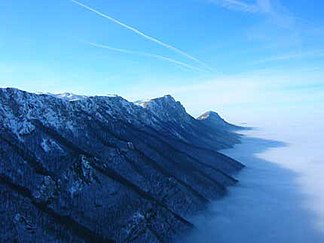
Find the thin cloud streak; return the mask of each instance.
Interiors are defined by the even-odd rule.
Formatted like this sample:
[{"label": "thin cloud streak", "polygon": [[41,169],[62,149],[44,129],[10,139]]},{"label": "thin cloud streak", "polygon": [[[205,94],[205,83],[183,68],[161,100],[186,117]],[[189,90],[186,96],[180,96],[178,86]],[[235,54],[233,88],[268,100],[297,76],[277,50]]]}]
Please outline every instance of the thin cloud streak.
[{"label": "thin cloud streak", "polygon": [[183,56],[201,65],[209,71],[212,72],[214,71],[206,64],[200,60],[185,52],[173,46],[153,37],[147,34],[146,34],[139,30],[120,21],[97,10],[75,0],[69,0],[72,2],[96,14],[109,20],[118,25],[135,33],[146,39],[155,43]]},{"label": "thin cloud streak", "polygon": [[293,60],[297,59],[322,58],[324,57],[324,50],[315,50],[317,51],[299,52],[291,53],[280,55],[274,56],[256,61],[253,63],[258,64],[267,63],[271,62],[282,61]]},{"label": "thin cloud streak", "polygon": [[184,68],[194,71],[198,72],[202,72],[206,73],[207,71],[203,69],[198,68],[188,64],[181,62],[171,58],[155,54],[144,52],[135,51],[131,50],[124,49],[112,47],[107,45],[100,44],[88,42],[86,43],[88,44],[95,47],[105,49],[122,53],[132,55],[137,55],[142,56],[159,59],[170,63],[175,64]]},{"label": "thin cloud streak", "polygon": [[210,0],[211,3],[214,3],[219,5],[228,9],[235,10],[252,13],[255,13],[259,11],[259,6],[256,4],[250,4],[237,0]]},{"label": "thin cloud streak", "polygon": [[209,0],[209,2],[213,3],[230,10],[234,10],[256,14],[273,15],[277,15],[278,13],[274,7],[276,7],[274,5],[281,5],[279,1],[274,4],[273,0],[255,0],[254,3],[248,3],[244,1],[240,0]]},{"label": "thin cloud streak", "polygon": [[208,1],[220,7],[228,9],[232,11],[237,11],[256,16],[261,20],[249,26],[246,31],[246,36],[249,41],[255,41],[266,49],[270,48],[274,48],[277,50],[283,49],[293,54],[286,57],[286,53],[284,53],[278,57],[264,58],[265,62],[272,61],[272,59],[277,60],[286,60],[294,58],[298,58],[299,54],[298,53],[303,49],[305,38],[304,31],[301,27],[304,20],[295,16],[284,4],[284,1],[278,0],[256,0],[252,1],[244,0],[210,0]]}]

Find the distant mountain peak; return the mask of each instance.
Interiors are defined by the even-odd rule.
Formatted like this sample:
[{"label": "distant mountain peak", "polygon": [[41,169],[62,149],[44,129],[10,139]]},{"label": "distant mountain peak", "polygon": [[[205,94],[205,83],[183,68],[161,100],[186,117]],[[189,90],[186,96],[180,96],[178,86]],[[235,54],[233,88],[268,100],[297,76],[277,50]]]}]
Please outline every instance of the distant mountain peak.
[{"label": "distant mountain peak", "polygon": [[239,127],[229,123],[222,118],[217,112],[212,111],[208,111],[199,116],[197,119],[198,120],[210,126],[215,126],[219,128],[232,129],[238,129]]},{"label": "distant mountain peak", "polygon": [[198,120],[213,119],[222,120],[224,121],[218,113],[213,111],[208,111],[204,113],[197,118]]}]

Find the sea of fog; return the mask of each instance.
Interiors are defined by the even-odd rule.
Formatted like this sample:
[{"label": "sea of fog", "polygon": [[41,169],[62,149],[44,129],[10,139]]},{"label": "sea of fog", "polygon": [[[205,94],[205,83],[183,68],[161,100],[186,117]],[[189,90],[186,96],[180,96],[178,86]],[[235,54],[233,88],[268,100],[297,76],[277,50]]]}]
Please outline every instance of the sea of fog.
[{"label": "sea of fog", "polygon": [[191,219],[197,227],[194,231],[180,240],[181,242],[200,243],[224,243],[248,242],[267,243],[303,243],[307,242],[318,243],[324,243],[324,121],[318,118],[308,119],[303,118],[261,123],[253,130],[244,132],[242,143],[222,152],[244,163],[246,167],[236,176],[240,182],[235,186],[230,188],[227,196],[220,200],[211,203],[207,211]]}]

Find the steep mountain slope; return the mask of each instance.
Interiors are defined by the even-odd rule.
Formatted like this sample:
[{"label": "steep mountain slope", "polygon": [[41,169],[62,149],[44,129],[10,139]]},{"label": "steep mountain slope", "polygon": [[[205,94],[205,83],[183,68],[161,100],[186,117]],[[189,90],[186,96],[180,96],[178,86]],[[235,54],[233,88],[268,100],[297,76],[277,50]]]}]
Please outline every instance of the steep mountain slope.
[{"label": "steep mountain slope", "polygon": [[209,200],[222,196],[226,193],[226,187],[237,182],[231,175],[241,169],[244,165],[216,151],[239,142],[238,135],[217,126],[209,126],[187,114],[182,105],[170,96],[159,98],[140,104],[131,103],[118,96],[99,96],[91,97],[68,95],[33,94],[15,89],[0,89],[0,241],[12,240],[25,241],[84,241],[108,242],[147,241],[154,242],[169,241],[176,234],[193,226],[186,218],[198,210],[202,210]]}]

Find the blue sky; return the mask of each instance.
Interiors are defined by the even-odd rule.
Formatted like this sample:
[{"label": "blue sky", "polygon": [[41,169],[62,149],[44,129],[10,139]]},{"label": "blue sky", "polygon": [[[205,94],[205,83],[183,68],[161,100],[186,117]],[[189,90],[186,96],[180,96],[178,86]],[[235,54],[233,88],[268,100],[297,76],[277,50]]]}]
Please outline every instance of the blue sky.
[{"label": "blue sky", "polygon": [[176,0],[140,0],[79,0],[83,7],[75,2],[68,0],[44,1],[40,0],[22,1],[0,1],[0,87],[10,86],[37,92],[62,92],[66,91],[90,95],[116,93],[132,100],[139,98],[148,98],[170,93],[183,102],[190,112],[195,115],[206,109],[215,109],[228,114],[241,112],[248,108],[253,112],[265,109],[275,110],[284,107],[295,109],[302,107],[317,110],[324,104],[324,93],[324,18],[322,12],[324,2],[319,0],[280,1],[276,0]]}]

